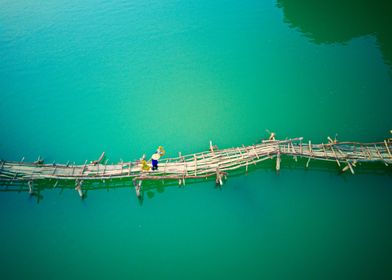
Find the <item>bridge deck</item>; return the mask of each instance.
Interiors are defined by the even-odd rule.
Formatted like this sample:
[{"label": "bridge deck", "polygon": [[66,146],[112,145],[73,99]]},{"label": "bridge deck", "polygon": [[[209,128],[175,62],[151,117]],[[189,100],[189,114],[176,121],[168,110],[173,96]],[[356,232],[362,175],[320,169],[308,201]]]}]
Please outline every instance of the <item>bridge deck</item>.
[{"label": "bridge deck", "polygon": [[215,149],[211,146],[209,151],[160,160],[159,170],[151,171],[142,171],[140,161],[124,162],[116,164],[89,164],[85,163],[80,165],[48,164],[41,164],[0,161],[0,181],[27,181],[43,179],[94,180],[113,178],[132,178],[136,180],[179,179],[182,183],[187,178],[202,178],[212,176],[217,176],[217,180],[221,182],[221,178],[226,172],[244,167],[247,172],[249,165],[256,164],[264,160],[276,158],[276,168],[279,172],[281,156],[304,157],[309,159],[307,165],[310,159],[329,161],[335,161],[345,171],[349,169],[353,173],[357,162],[382,162],[386,165],[392,164],[392,143],[388,141],[371,143],[344,142],[321,144],[313,144],[309,141],[304,143],[302,138],[274,141],[264,141],[258,144],[220,150]]}]

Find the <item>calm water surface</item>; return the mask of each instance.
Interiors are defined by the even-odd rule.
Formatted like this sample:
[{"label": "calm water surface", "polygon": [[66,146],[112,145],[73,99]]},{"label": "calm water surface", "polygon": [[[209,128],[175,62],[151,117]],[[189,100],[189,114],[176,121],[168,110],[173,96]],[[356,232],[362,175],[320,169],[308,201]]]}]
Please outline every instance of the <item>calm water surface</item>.
[{"label": "calm water surface", "polygon": [[[210,139],[221,148],[254,143],[267,136],[265,129],[276,131],[279,138],[302,136],[316,143],[338,133],[340,140],[376,141],[384,139],[391,128],[392,80],[391,8],[379,1],[344,1],[318,1],[317,5],[301,0],[253,1],[110,1],[98,0],[76,1],[3,1],[0,6],[0,159],[33,161],[40,155],[48,162],[95,160],[104,150],[111,162],[137,159],[144,153],[152,153],[158,145],[164,145],[169,156],[205,150]],[[184,189],[173,185],[147,184],[143,203],[139,203],[127,181],[117,188],[107,181],[102,189],[88,192],[88,198],[81,201],[73,189],[44,189],[37,198],[22,192],[0,192],[0,279],[197,279],[390,279],[392,275],[392,178],[390,168],[379,171],[339,175],[335,164],[314,164],[310,170],[303,170],[304,163],[285,159],[279,176],[275,175],[273,163],[268,163],[244,176],[231,176],[221,191],[210,181],[188,184]]]}]

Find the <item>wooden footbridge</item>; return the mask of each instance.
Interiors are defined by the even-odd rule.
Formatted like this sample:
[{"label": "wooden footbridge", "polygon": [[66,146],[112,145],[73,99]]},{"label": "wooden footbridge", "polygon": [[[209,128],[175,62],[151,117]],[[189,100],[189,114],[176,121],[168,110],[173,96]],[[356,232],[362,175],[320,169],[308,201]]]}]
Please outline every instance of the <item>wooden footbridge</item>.
[{"label": "wooden footbridge", "polygon": [[79,165],[71,164],[44,164],[43,160],[39,159],[34,163],[20,162],[0,161],[0,181],[7,182],[11,186],[14,182],[25,183],[28,187],[31,194],[34,190],[33,182],[39,180],[54,180],[56,186],[59,180],[74,180],[76,188],[80,196],[83,197],[82,186],[84,180],[101,180],[121,178],[131,178],[137,194],[139,197],[143,180],[177,180],[179,185],[185,185],[187,179],[215,177],[216,184],[221,186],[228,173],[233,170],[242,170],[247,173],[249,166],[254,165],[266,160],[275,160],[277,173],[280,169],[282,156],[292,157],[297,161],[298,157],[307,158],[306,167],[308,167],[311,160],[315,160],[336,162],[342,172],[349,171],[354,174],[358,163],[367,162],[380,162],[388,166],[392,163],[392,143],[391,139],[380,142],[369,143],[347,142],[337,142],[328,137],[328,143],[312,144],[311,141],[305,142],[300,138],[281,140],[265,140],[258,144],[224,149],[219,149],[210,142],[210,147],[208,151],[187,155],[183,155],[173,158],[161,158],[158,170],[143,170],[141,160],[129,162],[122,162],[115,164],[108,164],[104,159],[104,154],[97,160]]}]

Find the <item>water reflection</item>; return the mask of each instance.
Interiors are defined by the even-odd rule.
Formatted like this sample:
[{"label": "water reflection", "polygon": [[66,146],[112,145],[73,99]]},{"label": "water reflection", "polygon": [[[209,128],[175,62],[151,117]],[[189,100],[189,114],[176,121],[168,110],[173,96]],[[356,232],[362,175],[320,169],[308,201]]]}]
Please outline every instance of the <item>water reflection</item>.
[{"label": "water reflection", "polygon": [[365,0],[361,1],[347,0],[321,0],[317,1],[303,0],[277,0],[277,6],[283,10],[285,20],[292,28],[297,28],[315,43],[319,44],[340,43],[344,43],[354,38],[367,35],[372,35],[377,38],[378,44],[383,56],[385,63],[392,67],[392,19],[392,1],[378,0]]}]

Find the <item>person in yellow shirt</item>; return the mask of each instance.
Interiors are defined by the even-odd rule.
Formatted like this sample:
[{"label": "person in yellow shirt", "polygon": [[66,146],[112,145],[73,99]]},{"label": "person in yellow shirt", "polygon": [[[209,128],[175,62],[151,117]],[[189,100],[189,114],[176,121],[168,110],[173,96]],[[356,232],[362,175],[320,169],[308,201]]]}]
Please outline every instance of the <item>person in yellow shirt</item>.
[{"label": "person in yellow shirt", "polygon": [[144,158],[140,161],[142,171],[148,171],[150,170],[150,166],[149,166]]}]

